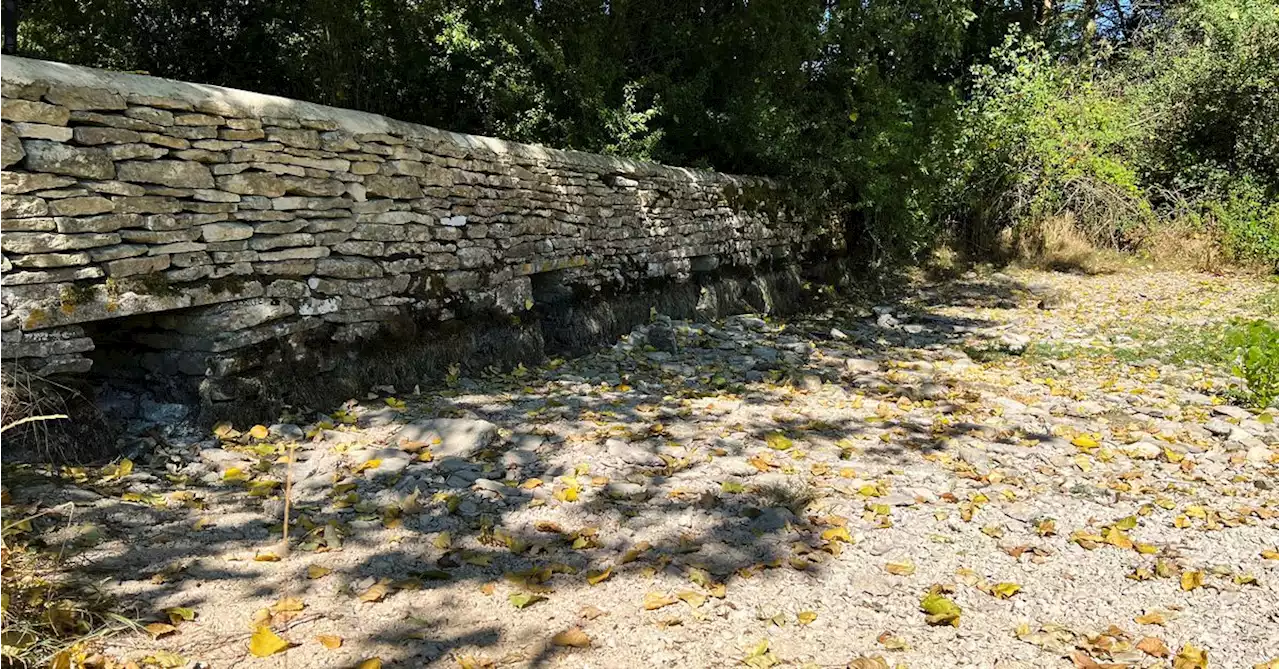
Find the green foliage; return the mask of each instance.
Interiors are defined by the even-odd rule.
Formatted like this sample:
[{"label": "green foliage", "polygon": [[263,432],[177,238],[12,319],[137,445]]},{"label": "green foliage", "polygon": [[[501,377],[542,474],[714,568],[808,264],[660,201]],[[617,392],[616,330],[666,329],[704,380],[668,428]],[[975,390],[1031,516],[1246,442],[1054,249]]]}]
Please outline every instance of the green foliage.
[{"label": "green foliage", "polygon": [[959,112],[962,126],[950,199],[952,223],[978,239],[989,240],[1002,229],[1066,216],[1095,245],[1119,249],[1137,247],[1160,226],[1177,226],[1211,233],[1232,260],[1275,265],[1277,258],[1277,140],[1274,123],[1280,91],[1275,77],[1277,5],[1255,0],[1195,0],[1162,16],[1121,50],[1105,41],[1078,57],[1068,58],[1039,40],[1015,35],[994,51],[990,62],[974,67],[970,98]]},{"label": "green foliage", "polygon": [[1274,320],[1258,319],[1250,321],[1237,321],[1228,332],[1224,342],[1234,357],[1234,373],[1245,380],[1249,402],[1256,407],[1267,407],[1277,399],[1280,370],[1280,335]]},{"label": "green foliage", "polygon": [[1012,36],[995,53],[991,63],[974,68],[973,96],[960,112],[963,131],[960,138],[960,177],[955,195],[960,211],[968,214],[967,224],[988,231],[1071,213],[1092,241],[1118,247],[1131,227],[1150,218],[1150,209],[1136,174],[1125,158],[1135,125],[1134,112],[1098,78],[1092,63],[1075,64],[1058,62],[1041,43]]},{"label": "green foliage", "polygon": [[1269,198],[1264,189],[1257,186],[1246,177],[1224,187],[1225,193],[1202,202],[1207,220],[1218,229],[1225,249],[1234,260],[1263,264],[1275,264],[1280,244],[1278,236],[1277,222],[1280,218],[1280,207],[1273,195]]}]

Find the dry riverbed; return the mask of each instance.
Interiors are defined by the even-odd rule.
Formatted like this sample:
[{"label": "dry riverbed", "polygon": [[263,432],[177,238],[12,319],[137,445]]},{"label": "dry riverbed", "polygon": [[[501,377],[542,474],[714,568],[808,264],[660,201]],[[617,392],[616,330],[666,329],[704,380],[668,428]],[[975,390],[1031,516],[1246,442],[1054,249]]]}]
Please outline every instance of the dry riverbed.
[{"label": "dry riverbed", "polygon": [[[304,415],[266,429],[239,425],[196,442],[163,444],[122,467],[68,469],[49,477],[7,466],[5,522],[62,504],[8,539],[61,554],[60,577],[90,582],[113,599],[113,608],[152,626],[72,650],[102,665],[132,660],[141,666],[298,667],[406,666],[751,667],[1271,667],[1277,649],[1277,413],[1237,407],[1227,371],[1194,355],[1203,335],[1234,316],[1274,313],[1275,281],[1181,273],[1130,273],[1092,277],[1015,271],[920,284],[900,299],[782,321],[742,315],[713,323],[655,321],[599,354],[484,378],[451,378],[448,388],[380,388],[326,416]],[[287,551],[280,539],[285,482],[293,499]]]}]

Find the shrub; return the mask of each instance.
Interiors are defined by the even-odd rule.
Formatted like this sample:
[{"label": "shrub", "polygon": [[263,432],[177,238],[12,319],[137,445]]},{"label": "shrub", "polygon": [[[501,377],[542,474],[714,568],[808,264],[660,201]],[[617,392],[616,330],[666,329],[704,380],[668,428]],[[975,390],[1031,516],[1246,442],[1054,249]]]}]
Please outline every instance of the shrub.
[{"label": "shrub", "polygon": [[1096,78],[1089,64],[1075,65],[1059,62],[1040,43],[1013,35],[993,55],[993,63],[976,68],[972,99],[961,111],[960,170],[953,194],[960,211],[969,212],[968,223],[985,230],[988,238],[1001,229],[1036,223],[1049,218],[1070,217],[1092,243],[1110,247],[1125,246],[1130,230],[1151,217],[1151,208],[1126,155],[1135,128],[1133,110]]},{"label": "shrub", "polygon": [[1277,399],[1280,371],[1280,334],[1275,323],[1269,320],[1258,319],[1250,321],[1239,321],[1229,330],[1225,342],[1234,353],[1234,373],[1245,380],[1248,402],[1257,407],[1267,407]]}]

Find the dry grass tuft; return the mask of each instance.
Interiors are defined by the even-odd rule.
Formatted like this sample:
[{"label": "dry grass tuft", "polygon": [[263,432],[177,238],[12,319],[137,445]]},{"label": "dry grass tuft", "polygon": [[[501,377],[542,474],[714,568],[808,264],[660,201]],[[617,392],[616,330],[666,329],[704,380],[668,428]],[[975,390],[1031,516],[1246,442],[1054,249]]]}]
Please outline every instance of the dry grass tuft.
[{"label": "dry grass tuft", "polygon": [[4,493],[0,556],[0,587],[3,591],[3,616],[0,620],[0,635],[4,638],[1,662],[3,667],[83,666],[95,640],[120,632],[139,628],[139,623],[115,611],[117,603],[96,589],[92,582],[76,577],[66,562],[69,547],[65,538],[61,543],[48,540],[48,534],[58,529],[67,530],[73,517],[73,504],[36,510],[39,505],[12,504],[7,489]]},{"label": "dry grass tuft", "polygon": [[[102,413],[94,404],[85,390],[73,386],[74,381],[61,382],[38,376],[17,366],[6,366],[0,376],[0,423],[7,427],[4,432],[5,459],[61,463],[77,462],[105,456],[114,442],[114,433]],[[66,416],[60,419],[43,419],[51,416]]]},{"label": "dry grass tuft", "polygon": [[1046,219],[1033,224],[1029,223],[1007,232],[1003,241],[1019,264],[1045,270],[1082,273],[1091,275],[1113,273],[1132,263],[1132,258],[1118,251],[1098,247],[1080,227],[1071,213]]}]

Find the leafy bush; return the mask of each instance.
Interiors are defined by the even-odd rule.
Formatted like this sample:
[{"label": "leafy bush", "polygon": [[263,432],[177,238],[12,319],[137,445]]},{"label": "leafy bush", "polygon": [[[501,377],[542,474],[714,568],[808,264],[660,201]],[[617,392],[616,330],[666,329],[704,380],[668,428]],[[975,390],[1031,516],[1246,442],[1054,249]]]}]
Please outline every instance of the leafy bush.
[{"label": "leafy bush", "polygon": [[1094,246],[1130,250],[1150,238],[1189,233],[1209,234],[1230,260],[1274,265],[1277,261],[1277,140],[1274,123],[1280,91],[1274,71],[1277,48],[1277,5],[1259,0],[1195,0],[1168,12],[1140,32],[1133,43],[1120,51],[1105,42],[1073,60],[1016,31],[992,55],[990,62],[974,68],[970,99],[958,112],[962,129],[950,193],[953,224],[983,242],[1002,230],[1041,226],[1047,220],[1068,219]]},{"label": "leafy bush", "polygon": [[1134,111],[1101,80],[1096,78],[1090,63],[1076,65],[1059,62],[1040,42],[1011,35],[989,64],[975,68],[972,99],[961,111],[961,171],[955,194],[961,210],[970,212],[969,224],[984,228],[988,235],[998,230],[1069,215],[1093,243],[1113,247],[1123,246],[1128,230],[1150,218],[1151,209],[1126,154],[1134,132]]},{"label": "leafy bush", "polygon": [[1280,206],[1274,198],[1268,201],[1262,190],[1245,178],[1228,188],[1224,196],[1207,200],[1204,204],[1207,213],[1219,231],[1224,248],[1236,261],[1275,264],[1280,251],[1280,238],[1278,238],[1277,221],[1280,216]]},{"label": "leafy bush", "polygon": [[1245,380],[1249,402],[1258,408],[1267,406],[1276,401],[1280,380],[1280,334],[1274,321],[1259,319],[1238,322],[1229,330],[1225,342],[1234,353],[1234,373]]}]

